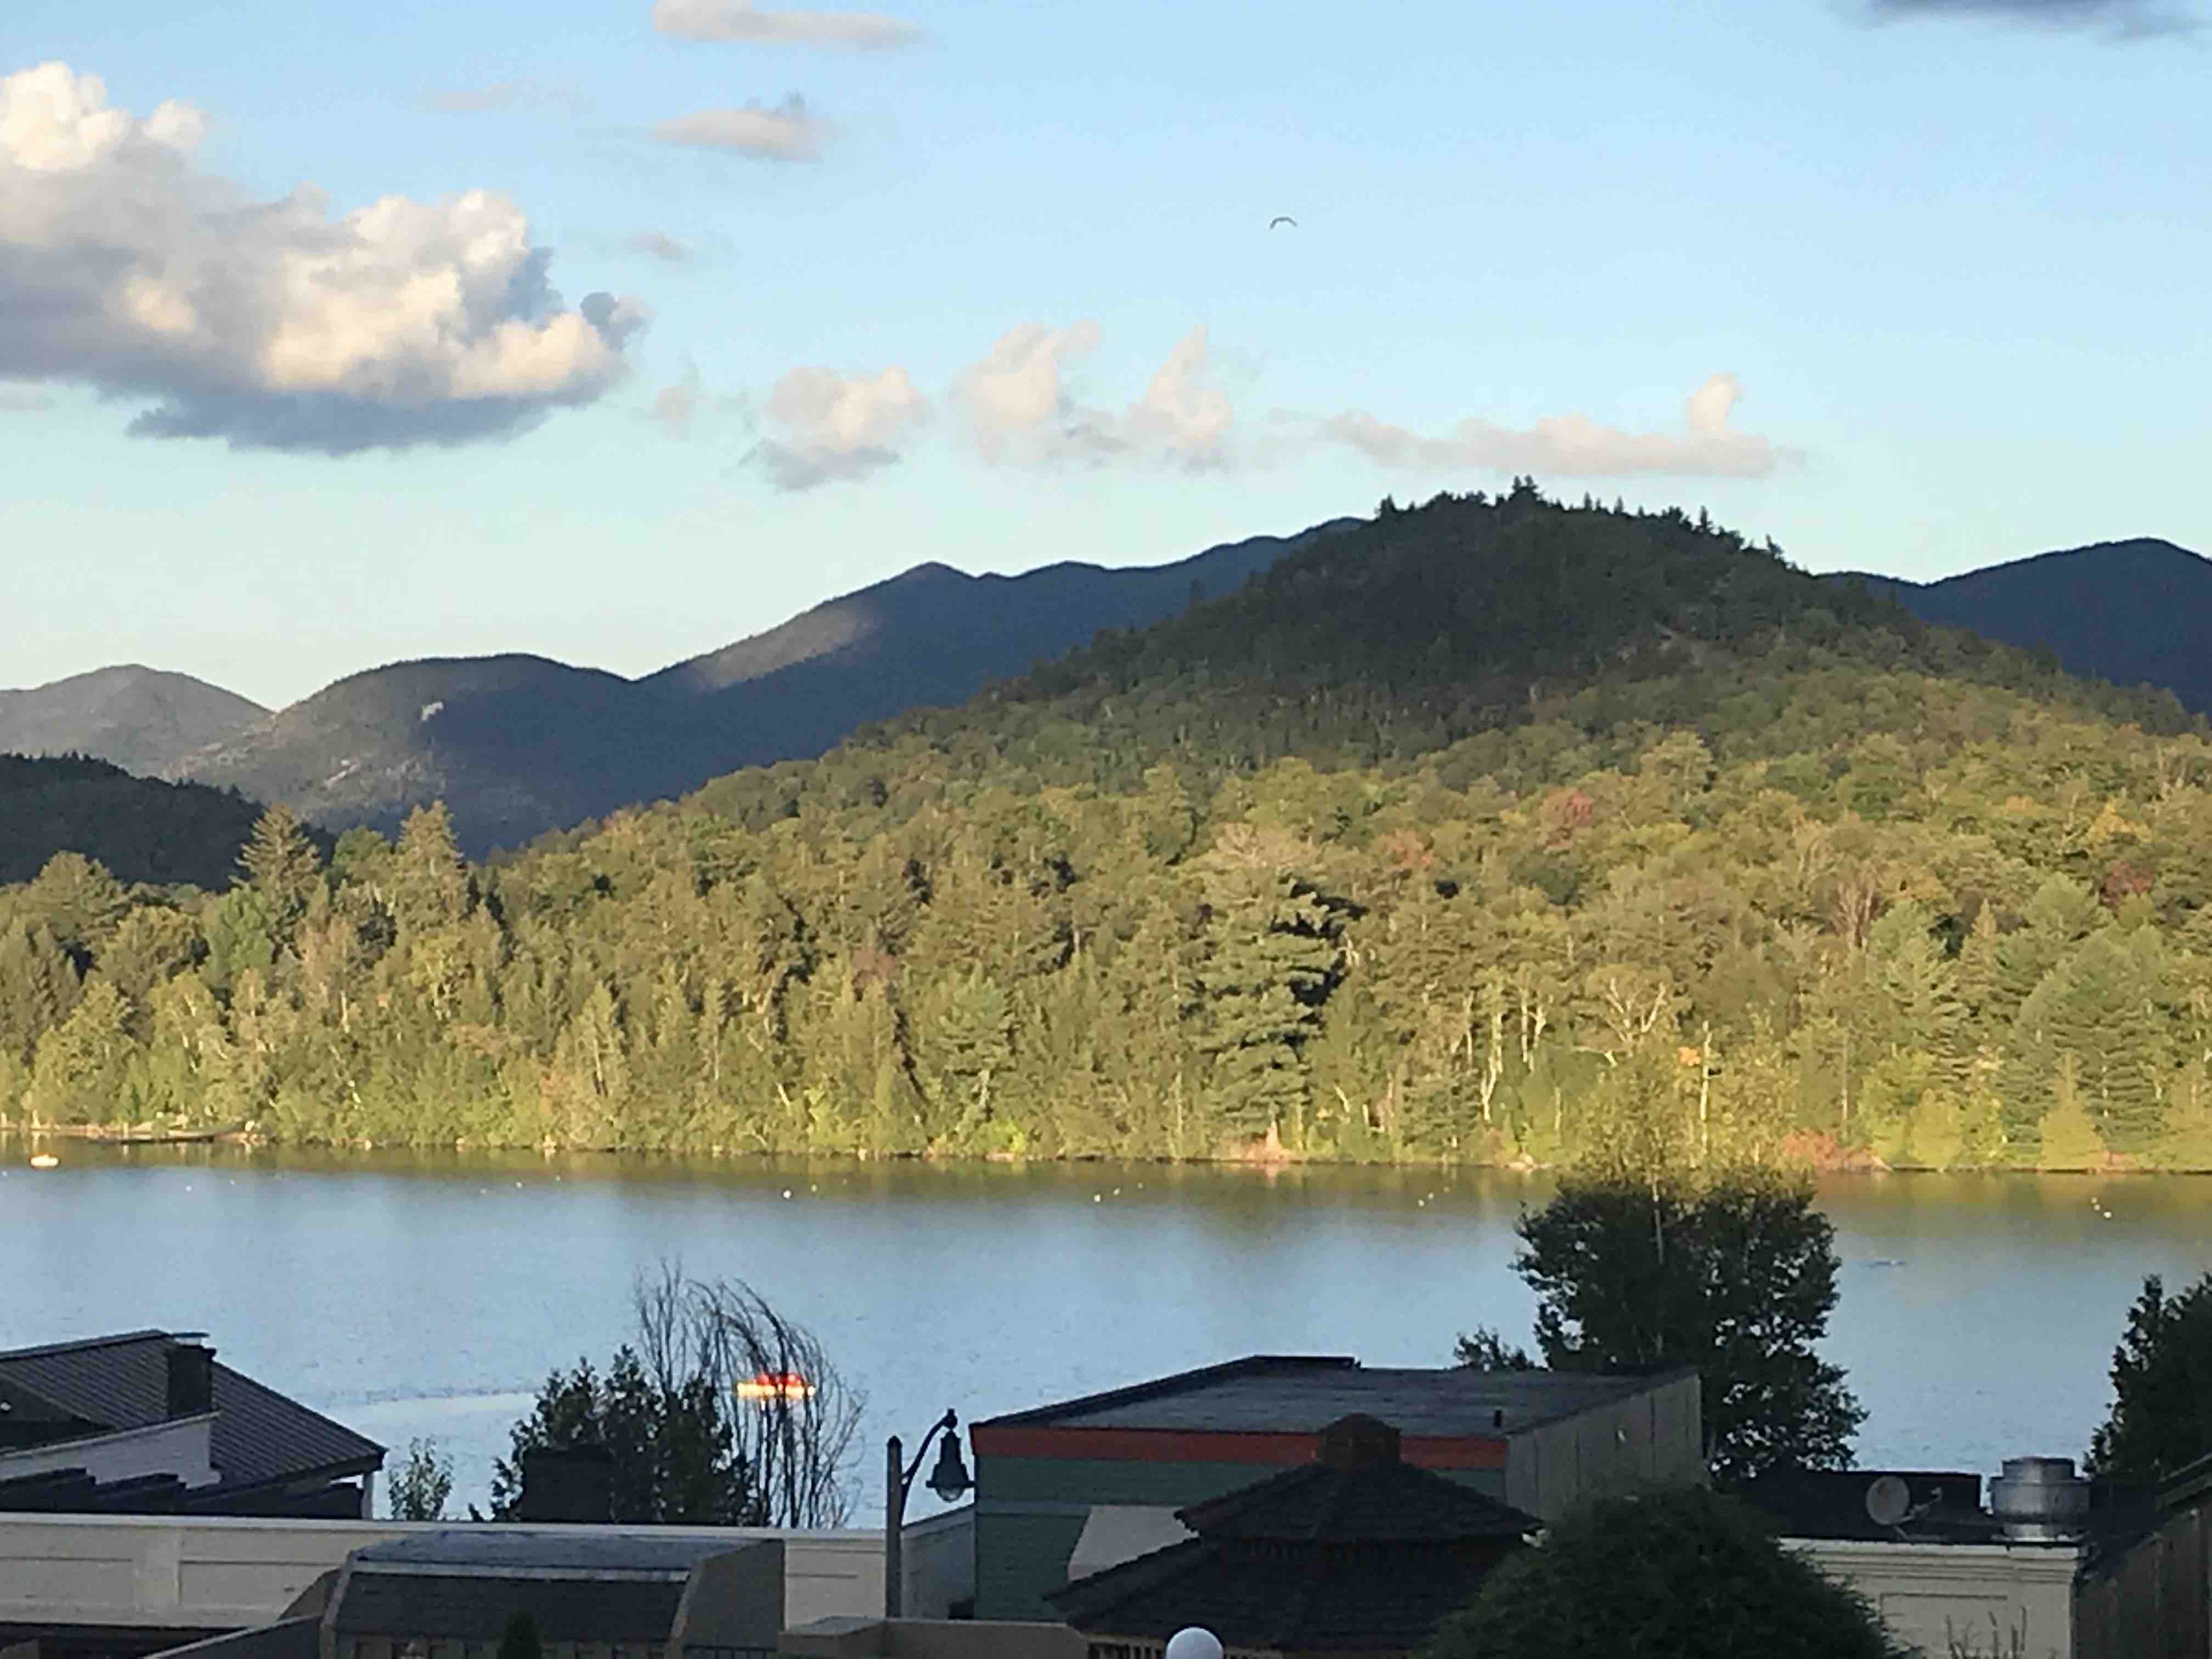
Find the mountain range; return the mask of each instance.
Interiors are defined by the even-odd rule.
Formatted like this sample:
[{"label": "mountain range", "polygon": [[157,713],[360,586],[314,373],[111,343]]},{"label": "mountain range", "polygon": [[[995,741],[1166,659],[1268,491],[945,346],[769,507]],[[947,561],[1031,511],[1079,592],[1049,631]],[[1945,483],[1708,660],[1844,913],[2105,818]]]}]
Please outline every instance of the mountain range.
[{"label": "mountain range", "polygon": [[[635,680],[529,655],[420,659],[359,672],[276,713],[188,677],[133,666],[104,669],[27,691],[0,692],[0,751],[95,756],[135,772],[216,786],[260,801],[283,800],[327,829],[363,824],[389,832],[415,805],[445,799],[465,851],[516,846],[629,805],[681,795],[738,768],[818,756],[860,729],[916,708],[952,706],[1113,630],[1139,629],[1180,614],[1194,599],[1229,595],[1296,550],[1363,522],[1340,518],[1289,537],[1255,537],[1162,566],[1119,569],[1062,562],[1014,577],[972,575],[933,562],[817,606],[775,628]],[[2166,541],[2135,539],[2051,552],[1923,585],[1875,574],[1843,573],[1823,580],[1863,582],[1922,620],[2051,653],[2069,674],[2168,688],[2191,710],[2212,713],[2212,669],[2197,642],[2212,632],[2212,562]]]}]

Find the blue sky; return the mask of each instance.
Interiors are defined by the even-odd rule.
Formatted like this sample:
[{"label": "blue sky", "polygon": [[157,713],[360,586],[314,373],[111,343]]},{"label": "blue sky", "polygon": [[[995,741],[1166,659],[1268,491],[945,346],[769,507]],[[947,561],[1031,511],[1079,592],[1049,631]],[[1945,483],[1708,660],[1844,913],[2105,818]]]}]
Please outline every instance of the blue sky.
[{"label": "blue sky", "polygon": [[[2190,12],[2116,0],[1566,0],[1543,7],[1139,3],[1104,7],[885,0],[860,16],[707,0],[398,0],[377,8],[180,0],[162,8],[9,0],[0,125],[0,524],[14,625],[0,683],[23,686],[118,659],[183,669],[273,705],[395,658],[518,649],[637,674],[926,559],[1007,572],[1062,558],[1137,564],[1531,470],[1554,492],[1703,507],[1809,565],[1933,576],[2055,546],[2149,533],[2212,552],[2204,270],[2212,268],[2212,56]],[[532,291],[528,247],[550,250],[550,292]],[[466,306],[447,293],[455,260],[477,274]],[[346,222],[387,197],[420,206]]]}]

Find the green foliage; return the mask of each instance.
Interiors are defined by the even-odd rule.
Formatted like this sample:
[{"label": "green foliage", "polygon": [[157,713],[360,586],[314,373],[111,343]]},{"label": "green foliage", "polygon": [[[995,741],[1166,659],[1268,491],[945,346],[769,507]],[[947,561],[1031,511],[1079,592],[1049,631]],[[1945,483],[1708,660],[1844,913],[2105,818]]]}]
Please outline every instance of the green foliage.
[{"label": "green foliage", "polygon": [[1568,1177],[1546,1207],[1522,1218],[1516,1269],[1537,1293],[1536,1336],[1546,1363],[1555,1369],[1620,1372],[1692,1364],[1701,1370],[1705,1459],[1723,1484],[1746,1482],[1779,1468],[1848,1468],[1850,1437],[1865,1414],[1844,1386],[1844,1373],[1814,1352],[1838,1298],[1832,1226],[1813,1205],[1810,1184],[1756,1173],[1732,1173],[1705,1182],[1679,1174],[1612,1172]]},{"label": "green foliage", "polygon": [[509,1615],[505,1622],[497,1648],[496,1659],[543,1659],[542,1638],[535,1620],[527,1612],[518,1611]]},{"label": "green foliage", "polygon": [[76,757],[35,759],[0,753],[0,884],[28,882],[58,853],[70,852],[95,861],[125,883],[186,884],[213,890],[224,884],[256,818],[255,805],[230,791],[133,776],[104,762]]},{"label": "green foliage", "polygon": [[2212,1452],[2212,1274],[2207,1274],[2174,1297],[2166,1297],[2160,1276],[2147,1276],[2111,1365],[2115,1399],[2107,1419],[2094,1433],[2087,1462],[2090,1473],[2123,1486],[2147,1488]]},{"label": "green foliage", "polygon": [[406,1462],[388,1479],[387,1514],[394,1520],[421,1522],[443,1520],[453,1483],[452,1460],[439,1451],[435,1441],[419,1438],[410,1441]]},{"label": "green foliage", "polygon": [[1886,1632],[1873,1608],[1769,1534],[1751,1510],[1701,1488],[1686,1487],[1592,1503],[1548,1530],[1540,1547],[1517,1553],[1491,1573],[1473,1604],[1445,1622],[1423,1651],[1424,1659],[1905,1659],[1906,1650]]},{"label": "green foliage", "polygon": [[1566,509],[1521,489],[1499,500],[1448,497],[1302,544],[1245,590],[1094,646],[957,710],[914,713],[811,762],[732,773],[685,802],[622,814],[487,865],[467,865],[441,808],[412,814],[396,839],[349,831],[329,856],[282,811],[240,823],[205,891],[149,888],[86,858],[42,860],[0,893],[0,1116],[25,1115],[40,1053],[96,978],[119,996],[56,1046],[39,1099],[109,1116],[143,1109],[315,1142],[1020,1157],[1239,1156],[1562,1164],[1638,1147],[1735,1163],[1822,1154],[1942,1167],[2212,1164],[2212,744],[2165,701],[2065,680],[2043,663],[1937,629],[1687,516]]},{"label": "green foliage", "polygon": [[648,1377],[635,1350],[619,1348],[603,1377],[581,1360],[572,1372],[550,1375],[530,1414],[513,1428],[510,1456],[496,1462],[492,1488],[495,1519],[511,1519],[522,1496],[523,1461],[530,1452],[593,1446],[610,1453],[612,1465],[611,1519],[615,1522],[728,1526],[764,1524],[761,1500],[737,1451],[729,1409],[718,1395],[690,1382],[665,1386]]},{"label": "green foliage", "polygon": [[1516,1345],[1510,1345],[1494,1328],[1478,1326],[1472,1333],[1460,1334],[1455,1344],[1455,1364],[1462,1368],[1485,1371],[1519,1371],[1537,1369],[1534,1358]]}]

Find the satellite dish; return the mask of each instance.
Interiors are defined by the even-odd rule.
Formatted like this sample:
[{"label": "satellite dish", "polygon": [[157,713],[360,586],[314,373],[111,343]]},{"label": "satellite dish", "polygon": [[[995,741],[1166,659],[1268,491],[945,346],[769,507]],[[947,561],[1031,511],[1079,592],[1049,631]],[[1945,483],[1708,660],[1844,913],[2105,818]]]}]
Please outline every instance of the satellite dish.
[{"label": "satellite dish", "polygon": [[1224,1650],[1222,1642],[1211,1632],[1200,1627],[1188,1627],[1176,1633],[1166,1644],[1164,1659],[1223,1659]]},{"label": "satellite dish", "polygon": [[1900,1523],[1910,1512],[1911,1505],[1910,1491],[1905,1482],[1896,1475],[1884,1475],[1871,1482],[1865,1495],[1865,1508],[1870,1518],[1879,1525],[1893,1527]]}]

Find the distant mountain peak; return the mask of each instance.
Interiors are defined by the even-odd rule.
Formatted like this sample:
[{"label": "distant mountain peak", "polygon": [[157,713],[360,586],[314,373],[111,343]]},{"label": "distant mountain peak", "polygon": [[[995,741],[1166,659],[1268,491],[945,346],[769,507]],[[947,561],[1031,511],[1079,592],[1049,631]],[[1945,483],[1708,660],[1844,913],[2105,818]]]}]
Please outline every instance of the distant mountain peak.
[{"label": "distant mountain peak", "polygon": [[83,754],[138,774],[155,774],[191,751],[236,734],[269,712],[252,702],[188,675],[129,663],[106,665],[36,687],[0,691],[0,750],[32,755]]}]

